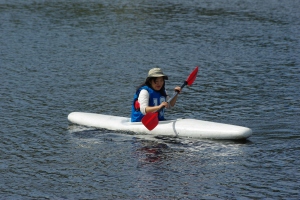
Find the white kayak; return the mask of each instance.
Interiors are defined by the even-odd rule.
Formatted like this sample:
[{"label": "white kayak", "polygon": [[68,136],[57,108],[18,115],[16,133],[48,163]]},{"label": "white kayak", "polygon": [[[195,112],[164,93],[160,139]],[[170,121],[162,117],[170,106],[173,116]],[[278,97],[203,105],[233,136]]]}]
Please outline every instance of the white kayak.
[{"label": "white kayak", "polygon": [[110,130],[128,131],[134,132],[138,134],[146,134],[159,135],[192,137],[196,138],[217,139],[227,139],[231,140],[240,139],[246,139],[252,135],[252,130],[245,127],[219,123],[199,120],[193,119],[180,119],[161,121],[159,123],[151,132],[140,122],[130,122],[130,118],[99,114],[91,113],[77,112],[73,112],[68,115],[68,120],[73,123],[85,126],[98,128],[102,128]]},{"label": "white kayak", "polygon": [[140,122],[130,122],[130,118],[92,113],[77,112],[73,112],[68,115],[69,121],[75,124],[91,127],[100,128],[111,130],[126,131],[134,132],[138,134],[167,135],[165,136],[179,136],[199,138],[214,139],[228,139],[232,140],[239,139],[246,139],[252,135],[252,130],[248,128],[240,126],[226,124],[192,119],[180,119],[161,121],[159,123],[151,132]]}]

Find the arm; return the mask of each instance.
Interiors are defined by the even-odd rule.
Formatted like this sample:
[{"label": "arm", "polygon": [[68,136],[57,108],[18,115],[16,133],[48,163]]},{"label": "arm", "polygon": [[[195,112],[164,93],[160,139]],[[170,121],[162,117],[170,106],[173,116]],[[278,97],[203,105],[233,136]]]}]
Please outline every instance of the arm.
[{"label": "arm", "polygon": [[176,93],[172,98],[167,101],[169,102],[171,107],[173,107],[175,104],[177,100],[178,95],[181,91],[181,87],[177,87],[179,86],[175,87],[175,89],[174,89]]},{"label": "arm", "polygon": [[150,112],[154,112],[164,107],[167,107],[168,105],[168,103],[166,102],[162,102],[160,105],[156,106],[149,106],[149,95],[148,91],[143,89],[140,93],[138,99],[139,104],[140,102],[140,110],[144,115]]}]

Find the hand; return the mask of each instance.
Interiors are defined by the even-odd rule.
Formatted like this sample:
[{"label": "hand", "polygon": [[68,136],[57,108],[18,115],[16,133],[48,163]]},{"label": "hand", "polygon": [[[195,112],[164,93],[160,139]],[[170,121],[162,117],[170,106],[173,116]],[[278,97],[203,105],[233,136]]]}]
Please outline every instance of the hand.
[{"label": "hand", "polygon": [[168,102],[162,102],[160,105],[160,109],[164,107],[167,108],[168,106]]},{"label": "hand", "polygon": [[181,93],[181,87],[177,86],[174,88],[175,92]]}]

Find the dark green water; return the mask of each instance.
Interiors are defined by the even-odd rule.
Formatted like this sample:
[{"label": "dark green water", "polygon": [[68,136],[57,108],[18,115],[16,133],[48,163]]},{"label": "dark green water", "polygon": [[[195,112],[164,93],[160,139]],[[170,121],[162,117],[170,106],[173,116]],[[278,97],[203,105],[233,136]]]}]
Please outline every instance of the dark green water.
[{"label": "dark green water", "polygon": [[[277,1],[240,0],[228,1],[144,1],[140,0],[122,1],[41,1],[10,1],[0,0],[0,170],[0,199],[295,199],[299,199],[300,109],[300,4],[297,0]],[[253,129],[253,134],[247,141],[239,142],[145,136],[86,128],[70,124],[67,120],[68,113],[75,111],[90,112],[122,116],[130,116],[130,106],[135,88],[144,80],[149,69],[160,66],[169,77],[167,88],[169,92],[183,81],[195,66],[199,66],[199,74],[192,87],[184,89],[175,108],[165,114],[171,118],[193,118],[245,126]]]}]

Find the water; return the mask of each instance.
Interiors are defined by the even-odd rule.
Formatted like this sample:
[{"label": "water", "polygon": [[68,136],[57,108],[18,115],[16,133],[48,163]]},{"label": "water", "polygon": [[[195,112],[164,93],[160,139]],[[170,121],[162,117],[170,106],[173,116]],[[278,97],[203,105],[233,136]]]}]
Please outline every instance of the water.
[{"label": "water", "polygon": [[[267,199],[299,199],[300,164],[299,160],[300,66],[300,13],[300,5],[297,0],[277,1],[180,1],[100,1],[38,1],[0,0],[0,114],[1,129],[0,168],[0,199]],[[220,141],[183,138],[140,136],[129,133],[100,130],[70,124],[67,120],[67,115],[74,111],[92,112],[122,116],[130,116],[130,105],[135,88],[143,81],[149,69],[159,65],[170,78],[167,83],[168,92],[181,83],[196,65],[200,66],[198,77],[192,87],[184,89],[175,108],[167,113],[169,118],[187,117],[250,127],[254,134],[246,141]]]}]

